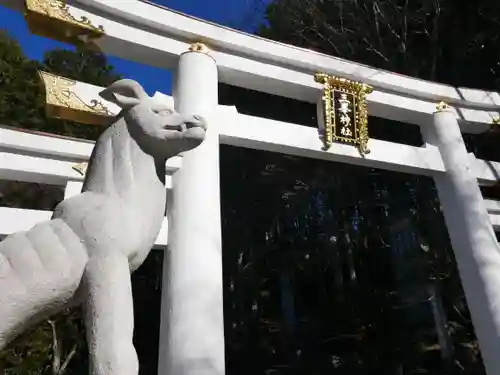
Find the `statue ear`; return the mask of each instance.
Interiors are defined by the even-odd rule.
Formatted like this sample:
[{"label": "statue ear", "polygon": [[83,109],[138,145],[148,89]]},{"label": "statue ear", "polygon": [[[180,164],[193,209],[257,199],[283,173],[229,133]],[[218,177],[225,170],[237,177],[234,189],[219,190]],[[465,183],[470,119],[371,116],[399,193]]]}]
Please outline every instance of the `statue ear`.
[{"label": "statue ear", "polygon": [[102,98],[106,100],[114,103],[124,109],[130,108],[140,103],[144,99],[148,98],[148,96],[140,84],[135,81],[128,79],[123,79],[115,82],[105,89],[99,93]]}]

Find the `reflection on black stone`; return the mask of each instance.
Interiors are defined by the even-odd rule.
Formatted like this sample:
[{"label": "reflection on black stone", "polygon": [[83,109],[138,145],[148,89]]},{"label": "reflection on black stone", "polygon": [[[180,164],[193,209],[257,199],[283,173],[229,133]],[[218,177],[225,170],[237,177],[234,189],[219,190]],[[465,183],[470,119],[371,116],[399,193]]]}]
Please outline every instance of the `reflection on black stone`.
[{"label": "reflection on black stone", "polygon": [[283,155],[223,146],[221,150],[221,184],[223,231],[224,307],[226,350],[226,374],[231,375],[271,374],[276,375],[303,374],[363,375],[458,374],[480,375],[484,372],[468,310],[432,181],[427,178],[291,157]]}]

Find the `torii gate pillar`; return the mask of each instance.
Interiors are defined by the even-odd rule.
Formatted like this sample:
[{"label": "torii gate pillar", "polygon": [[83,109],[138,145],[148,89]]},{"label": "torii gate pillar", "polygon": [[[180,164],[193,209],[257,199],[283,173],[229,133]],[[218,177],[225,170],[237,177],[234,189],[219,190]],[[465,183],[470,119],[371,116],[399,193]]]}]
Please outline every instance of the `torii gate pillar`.
[{"label": "torii gate pillar", "polygon": [[455,114],[444,107],[434,114],[432,123],[421,129],[427,145],[437,147],[440,151],[445,169],[445,173],[434,176],[434,178],[462,283],[481,351],[485,368],[488,375],[500,374],[500,249],[476,178],[471,167],[472,160],[466,149]]},{"label": "torii gate pillar", "polygon": [[222,273],[222,254],[219,177],[219,138],[216,125],[209,119],[218,104],[218,74],[216,62],[202,44],[195,44],[185,53],[180,56],[173,95],[176,110],[183,114],[198,114],[208,119],[207,137],[201,146],[183,155],[181,168],[173,175],[172,197],[169,201],[169,240],[164,265],[161,329],[160,336],[159,375],[224,375],[224,339]]}]

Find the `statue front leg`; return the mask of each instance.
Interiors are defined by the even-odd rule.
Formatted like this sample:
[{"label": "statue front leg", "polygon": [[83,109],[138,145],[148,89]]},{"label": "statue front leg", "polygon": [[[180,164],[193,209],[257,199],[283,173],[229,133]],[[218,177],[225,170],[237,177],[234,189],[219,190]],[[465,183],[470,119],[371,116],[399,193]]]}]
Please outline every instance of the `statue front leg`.
[{"label": "statue front leg", "polygon": [[133,343],[134,318],[130,270],[127,257],[118,253],[90,258],[87,265],[84,277],[86,297],[83,308],[89,349],[90,369],[90,375],[138,375],[138,359]]}]

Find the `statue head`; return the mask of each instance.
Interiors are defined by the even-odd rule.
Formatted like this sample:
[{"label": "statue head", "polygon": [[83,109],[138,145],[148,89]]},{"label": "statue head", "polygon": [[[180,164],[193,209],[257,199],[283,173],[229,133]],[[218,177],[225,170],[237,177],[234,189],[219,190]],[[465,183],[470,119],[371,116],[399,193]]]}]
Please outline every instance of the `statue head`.
[{"label": "statue head", "polygon": [[157,158],[168,158],[192,149],[201,144],[205,138],[206,122],[202,117],[195,115],[181,115],[167,104],[157,102],[147,95],[142,86],[134,80],[124,79],[115,82],[99,93],[102,98],[118,105],[122,110],[118,116],[118,121],[124,120],[130,134],[144,151]]}]

